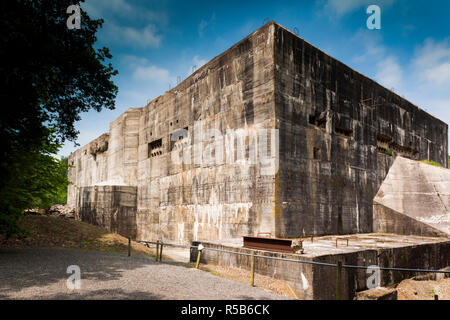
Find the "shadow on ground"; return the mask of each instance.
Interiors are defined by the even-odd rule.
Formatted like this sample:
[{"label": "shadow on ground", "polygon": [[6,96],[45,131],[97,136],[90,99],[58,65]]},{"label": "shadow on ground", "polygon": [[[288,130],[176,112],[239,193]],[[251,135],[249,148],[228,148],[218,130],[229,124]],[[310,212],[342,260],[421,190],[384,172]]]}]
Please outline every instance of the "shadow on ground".
[{"label": "shadow on ground", "polygon": [[[45,287],[60,284],[66,288],[66,282],[72,273],[67,273],[67,268],[72,265],[76,265],[80,267],[82,279],[104,282],[120,280],[126,270],[132,270],[147,266],[155,263],[149,258],[133,256],[130,258],[123,254],[115,254],[82,250],[46,248],[31,248],[29,249],[0,249],[0,299],[7,299],[13,294],[25,289],[35,287]],[[135,292],[131,291],[126,294],[120,290],[114,290],[114,296],[109,295],[112,298],[139,297],[143,299],[157,299],[157,296],[143,292]],[[51,295],[47,297],[30,297],[34,299],[44,298],[49,299],[59,299],[66,298],[72,295],[77,299],[82,298],[78,293],[68,293]],[[109,290],[95,290],[84,294],[83,298],[94,298],[99,297],[101,292],[108,295]]]}]

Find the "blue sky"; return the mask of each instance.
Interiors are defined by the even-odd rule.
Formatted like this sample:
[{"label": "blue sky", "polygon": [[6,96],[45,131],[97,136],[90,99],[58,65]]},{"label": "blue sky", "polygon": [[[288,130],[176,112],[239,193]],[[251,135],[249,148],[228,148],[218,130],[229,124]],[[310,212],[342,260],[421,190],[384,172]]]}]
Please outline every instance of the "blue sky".
[{"label": "blue sky", "polygon": [[[428,112],[450,124],[450,1],[444,0],[419,1],[405,0],[358,0],[236,1],[180,1],[162,0],[154,1],[132,0],[86,0],[82,7],[93,17],[105,19],[104,27],[98,32],[98,46],[108,46],[113,56],[112,63],[119,73],[114,80],[119,89],[115,111],[86,112],[75,126],[80,132],[78,143],[83,145],[109,130],[109,123],[130,107],[142,107],[150,100],[162,94],[191,73],[194,66],[199,67],[261,26],[266,18],[273,20],[291,30],[297,27],[299,36],[344,63],[399,94]],[[369,30],[366,26],[367,15],[366,8],[373,3],[381,8],[381,30]],[[58,155],[66,155],[78,148],[68,141]]]}]

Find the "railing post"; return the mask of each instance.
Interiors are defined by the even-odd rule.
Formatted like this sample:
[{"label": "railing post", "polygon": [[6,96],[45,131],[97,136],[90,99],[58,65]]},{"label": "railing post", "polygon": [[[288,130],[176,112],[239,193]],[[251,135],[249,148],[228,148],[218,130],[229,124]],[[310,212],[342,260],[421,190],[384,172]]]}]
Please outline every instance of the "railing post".
[{"label": "railing post", "polygon": [[159,240],[157,240],[156,245],[155,260],[155,262],[158,262],[158,258],[159,246]]},{"label": "railing post", "polygon": [[251,254],[251,277],[250,284],[253,288],[254,284],[254,280],[255,268],[255,260],[254,251],[252,251]]},{"label": "railing post", "polygon": [[204,248],[202,244],[199,244],[198,246],[198,250],[197,248],[198,252],[197,259],[195,268],[198,269],[199,267],[200,260],[201,256],[201,253],[203,249]]},{"label": "railing post", "polygon": [[337,269],[336,288],[336,300],[342,300],[342,288],[341,284],[342,268],[342,263],[343,262],[339,261],[337,263]]},{"label": "railing post", "polygon": [[132,256],[131,255],[131,237],[129,237],[128,240],[128,257]]},{"label": "railing post", "polygon": [[159,261],[162,262],[162,259],[163,255],[162,257],[163,247],[163,243],[161,240],[160,247]]}]

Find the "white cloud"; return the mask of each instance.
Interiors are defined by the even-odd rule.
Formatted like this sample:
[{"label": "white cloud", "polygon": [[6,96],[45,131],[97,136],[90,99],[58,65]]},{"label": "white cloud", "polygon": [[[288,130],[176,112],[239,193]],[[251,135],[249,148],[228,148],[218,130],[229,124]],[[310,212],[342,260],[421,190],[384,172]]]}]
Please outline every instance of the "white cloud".
[{"label": "white cloud", "polygon": [[447,123],[450,123],[450,46],[449,39],[445,39],[440,42],[430,38],[425,40],[423,44],[416,49],[414,56],[410,63],[411,75],[408,80],[411,101],[423,109]]},{"label": "white cloud", "polygon": [[157,34],[156,29],[153,25],[148,25],[142,29],[138,29],[124,26],[125,27],[119,26],[111,23],[105,25],[105,31],[107,38],[116,43],[126,44],[130,46],[144,48],[151,47],[158,48],[161,42],[162,36]]},{"label": "white cloud", "polygon": [[165,69],[152,65],[148,66],[142,66],[136,67],[136,68],[133,72],[133,78],[139,80],[149,81],[153,81],[163,83],[170,83],[172,79],[172,78],[169,71]]},{"label": "white cloud", "polygon": [[401,91],[403,84],[402,68],[401,67],[394,56],[389,56],[382,60],[377,63],[377,71],[375,75],[375,78],[379,83],[388,88],[397,91]]},{"label": "white cloud", "polygon": [[426,77],[429,82],[432,82],[438,85],[445,85],[449,86],[450,82],[450,63],[446,61],[446,63],[441,64],[433,68],[427,69],[425,75]]},{"label": "white cloud", "polygon": [[203,36],[203,32],[206,27],[207,27],[208,23],[208,22],[202,19],[198,27],[198,32],[200,36]]},{"label": "white cloud", "polygon": [[427,39],[422,46],[417,49],[413,61],[413,65],[416,76],[418,80],[427,85],[434,86],[444,86],[450,89],[450,45],[448,39],[438,42],[437,42],[432,39]]},{"label": "white cloud", "polygon": [[96,17],[99,17],[107,11],[116,12],[128,12],[132,11],[132,7],[128,3],[123,0],[89,0],[81,4],[82,8],[83,8],[90,14]]},{"label": "white cloud", "polygon": [[208,19],[202,19],[198,27],[198,33],[200,37],[202,37],[205,29],[214,22],[215,18],[215,13],[213,13],[211,17]]},{"label": "white cloud", "polygon": [[109,43],[122,44],[136,48],[146,48],[150,47],[159,48],[162,39],[162,35],[158,31],[167,24],[167,16],[164,12],[152,11],[140,6],[130,4],[124,0],[93,0],[86,3],[82,3],[82,7],[92,18],[103,18],[105,22],[101,31],[101,38]]},{"label": "white cloud", "polygon": [[113,16],[119,16],[123,18],[127,18],[133,21],[140,20],[148,22],[164,24],[167,22],[167,17],[166,13],[149,10],[142,7],[130,4],[123,0],[89,0],[86,2],[81,4],[81,6],[91,17],[96,18],[103,18]]},{"label": "white cloud", "polygon": [[195,55],[190,63],[191,65],[187,71],[186,73],[186,77],[188,77],[201,67],[208,62],[208,60],[202,59],[197,55]]},{"label": "white cloud", "polygon": [[121,57],[121,62],[128,67],[131,72],[131,76],[133,80],[137,80],[141,82],[150,82],[147,84],[156,84],[166,86],[175,81],[175,79],[170,73],[168,69],[162,68],[150,63],[148,59],[131,55],[126,55]]},{"label": "white cloud", "polygon": [[360,70],[368,75],[372,75],[372,78],[385,87],[396,92],[398,94],[405,94],[405,89],[404,82],[405,80],[403,76],[405,67],[408,64],[400,63],[396,56],[383,44],[382,37],[379,33],[376,33],[367,29],[361,29],[349,40],[353,51],[357,54],[351,59],[354,63],[357,70]]},{"label": "white cloud", "polygon": [[381,10],[385,7],[390,6],[395,0],[327,0],[327,2],[325,5],[325,10],[331,10],[339,16],[341,16],[356,10],[362,7],[368,6],[373,4],[380,6]]},{"label": "white cloud", "polygon": [[379,33],[375,33],[367,29],[361,29],[351,38],[351,42],[355,45],[353,45],[356,50],[362,47],[364,52],[354,55],[353,60],[357,63],[365,63],[373,61],[377,61],[381,59],[385,56],[386,49],[382,43],[382,39]]},{"label": "white cloud", "polygon": [[433,113],[437,116],[442,120],[448,124],[450,123],[450,96],[447,96],[446,99],[436,99],[429,102],[428,104],[433,111]]},{"label": "white cloud", "polygon": [[208,62],[207,60],[203,59],[201,59],[197,54],[195,57],[194,55],[193,62],[197,69],[201,67]]}]

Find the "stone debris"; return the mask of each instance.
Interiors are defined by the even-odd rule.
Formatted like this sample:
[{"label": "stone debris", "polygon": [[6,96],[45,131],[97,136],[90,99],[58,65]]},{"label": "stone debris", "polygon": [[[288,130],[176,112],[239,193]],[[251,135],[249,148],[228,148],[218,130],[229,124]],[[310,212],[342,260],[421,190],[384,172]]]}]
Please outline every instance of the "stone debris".
[{"label": "stone debris", "polygon": [[295,253],[300,254],[304,254],[303,241],[299,239],[293,239],[292,242],[291,246],[294,252]]},{"label": "stone debris", "polygon": [[397,290],[394,288],[376,287],[378,288],[375,288],[359,292],[357,292],[355,297],[354,300],[397,300]]},{"label": "stone debris", "polygon": [[47,210],[46,214],[52,216],[62,217],[69,218],[74,218],[74,216],[75,210],[66,205],[58,204],[51,207],[51,208]]},{"label": "stone debris", "polygon": [[27,215],[44,215],[46,214],[46,210],[45,209],[41,209],[36,208],[32,209],[29,209],[25,210],[24,214]]}]

